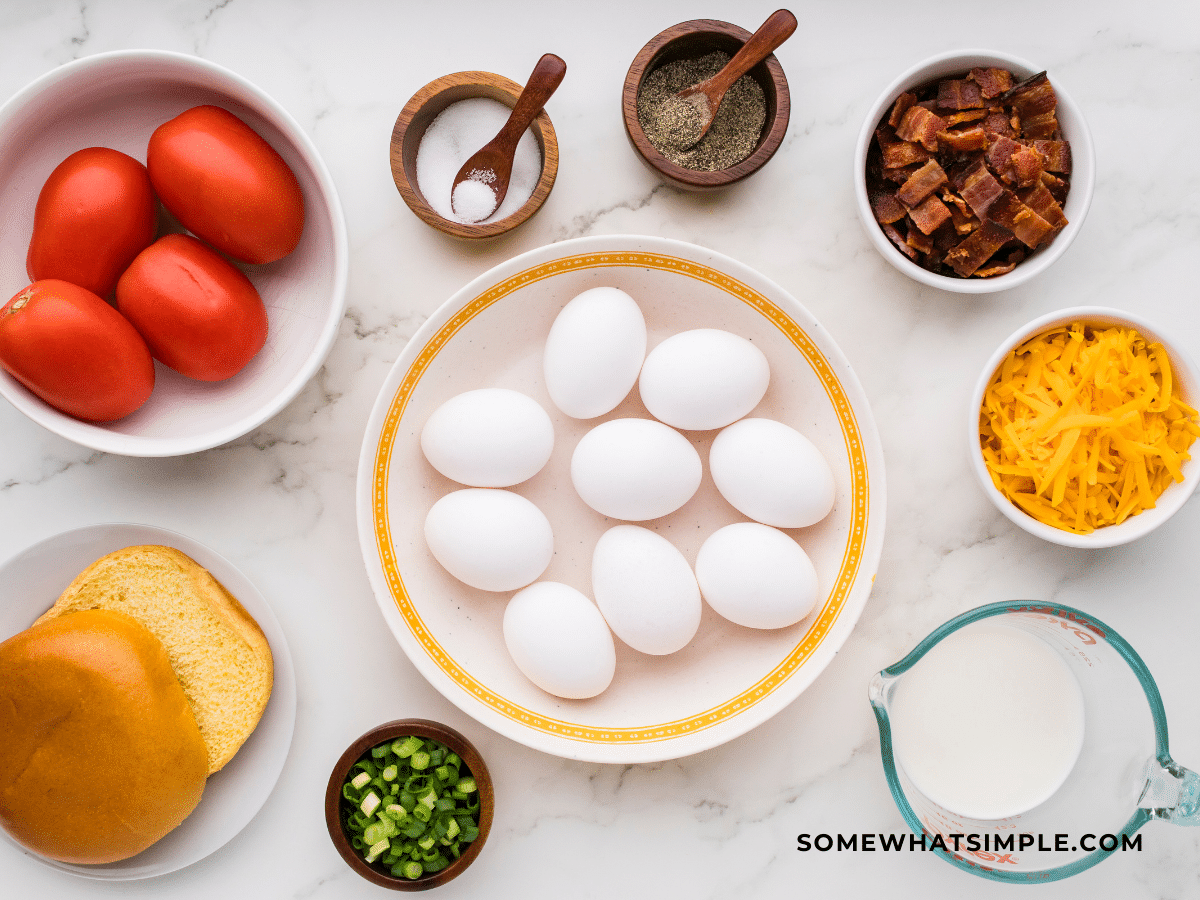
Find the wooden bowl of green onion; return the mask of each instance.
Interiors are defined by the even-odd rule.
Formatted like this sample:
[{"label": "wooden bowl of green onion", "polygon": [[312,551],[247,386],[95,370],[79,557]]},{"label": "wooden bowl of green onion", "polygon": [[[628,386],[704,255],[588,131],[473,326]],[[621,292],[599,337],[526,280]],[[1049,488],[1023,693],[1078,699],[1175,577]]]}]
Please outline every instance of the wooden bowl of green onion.
[{"label": "wooden bowl of green onion", "polygon": [[445,725],[425,719],[400,719],[381,725],[362,735],[346,749],[333,768],[326,791],[325,809],[328,832],[340,855],[353,870],[373,884],[396,890],[413,891],[434,888],[457,877],[479,854],[491,828],[494,799],[493,783],[484,761],[472,744],[460,733]]}]

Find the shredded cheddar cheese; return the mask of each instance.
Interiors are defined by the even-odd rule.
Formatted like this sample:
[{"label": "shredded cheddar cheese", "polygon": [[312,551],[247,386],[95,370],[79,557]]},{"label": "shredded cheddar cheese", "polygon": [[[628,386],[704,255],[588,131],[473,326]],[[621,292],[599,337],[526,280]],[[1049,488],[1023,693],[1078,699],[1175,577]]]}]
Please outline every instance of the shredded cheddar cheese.
[{"label": "shredded cheddar cheese", "polygon": [[1182,464],[1190,458],[1188,450],[1200,430],[1196,411],[1176,394],[1170,363],[1162,344],[1148,342],[1133,329],[1076,322],[1047,331],[1018,345],[1000,364],[984,394],[979,423],[981,451],[994,484],[1017,506],[1042,523],[1081,535],[1118,523],[1151,507],[1171,482],[1183,482]]}]

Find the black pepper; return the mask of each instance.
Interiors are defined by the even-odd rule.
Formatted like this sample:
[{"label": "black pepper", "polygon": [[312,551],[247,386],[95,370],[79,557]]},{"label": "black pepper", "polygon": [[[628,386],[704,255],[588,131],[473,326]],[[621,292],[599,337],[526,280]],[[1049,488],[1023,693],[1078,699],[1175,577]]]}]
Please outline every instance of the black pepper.
[{"label": "black pepper", "polygon": [[750,75],[743,75],[727,90],[707,135],[695,144],[695,136],[700,130],[701,115],[693,105],[674,96],[679,91],[703,81],[719,72],[731,58],[727,53],[716,51],[701,57],[668,63],[652,71],[642,83],[637,102],[639,122],[648,139],[670,162],[697,171],[714,171],[729,168],[747,157],[754,151],[766,120],[766,99],[761,87]]}]

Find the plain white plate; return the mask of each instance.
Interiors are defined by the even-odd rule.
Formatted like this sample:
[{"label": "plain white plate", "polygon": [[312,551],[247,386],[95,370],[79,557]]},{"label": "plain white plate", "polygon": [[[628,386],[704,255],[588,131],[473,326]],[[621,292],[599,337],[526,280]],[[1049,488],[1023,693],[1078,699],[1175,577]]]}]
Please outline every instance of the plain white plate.
[{"label": "plain white plate", "polygon": [[[826,666],[852,630],[867,600],[882,548],[885,497],[882,449],[865,395],[843,354],[817,321],[782,288],[732,259],[689,244],[644,236],[603,236],[566,241],[531,251],[502,264],[466,286],[434,313],[407,345],[380,392],[366,431],[357,479],[359,531],[368,574],[385,619],[414,665],[444,695],[476,720],[525,745],[564,757],[618,764],[680,757],[721,744],[768,719],[800,694]],[[420,451],[419,434],[428,416],[442,402],[463,391],[484,386],[513,388],[535,397],[550,414],[556,430],[555,453],[540,474],[513,489],[539,505],[555,529],[555,556],[541,580],[566,582],[590,596],[590,564],[595,541],[612,523],[583,504],[569,481],[569,458],[580,437],[599,422],[623,416],[649,417],[634,391],[615,411],[587,423],[567,418],[552,405],[541,376],[543,342],[557,313],[577,293],[603,284],[624,289],[639,303],[647,320],[650,348],[673,333],[699,327],[722,328],[747,337],[764,351],[772,368],[771,385],[753,415],[781,420],[807,435],[825,455],[835,474],[838,497],[833,513],[814,527],[790,530],[815,563],[823,593],[813,614],[793,627],[769,631],[740,628],[705,608],[699,632],[685,649],[665,657],[645,656],[618,642],[617,674],[608,690],[591,700],[563,700],[540,691],[515,668],[504,646],[500,623],[508,596],[471,589],[449,576],[434,560],[423,539],[423,518],[437,498],[459,487],[433,470]],[[744,521],[717,493],[706,466],[701,489],[680,511],[646,524],[672,541],[692,564],[702,539],[729,522]],[[714,431],[687,435],[706,462]]]},{"label": "plain white plate", "polygon": [[274,664],[274,681],[271,697],[258,726],[229,763],[208,779],[200,804],[182,824],[139,855],[120,862],[93,866],[70,864],[44,858],[21,847],[0,829],[8,845],[48,866],[87,878],[114,881],[144,879],[173,872],[205,858],[235,837],[262,807],[278,780],[290,748],[296,716],[296,685],[292,659],[284,633],[263,596],[237,568],[211,549],[183,535],[152,526],[133,524],[98,524],[58,534],[21,551],[0,566],[0,641],[25,629],[57,600],[76,575],[98,558],[128,546],[152,544],[176,547],[210,571],[240,602],[261,627],[271,647]]}]

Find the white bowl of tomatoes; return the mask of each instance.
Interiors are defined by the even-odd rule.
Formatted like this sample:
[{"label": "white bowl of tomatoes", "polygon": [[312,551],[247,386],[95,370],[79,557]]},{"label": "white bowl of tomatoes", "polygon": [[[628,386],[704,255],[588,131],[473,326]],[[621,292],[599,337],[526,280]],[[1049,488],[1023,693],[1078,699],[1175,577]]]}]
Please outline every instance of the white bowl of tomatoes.
[{"label": "white bowl of tomatoes", "polygon": [[[285,407],[314,375],[332,347],[345,307],[348,250],[344,218],[331,176],[309,137],[279,103],[237,74],[195,56],[136,49],[85,57],[41,76],[0,107],[0,193],[7,203],[0,225],[0,393],[29,418],[65,438],[98,450],[132,456],[175,456],[215,447],[245,435]],[[78,221],[79,197],[92,199],[89,221]]]}]

